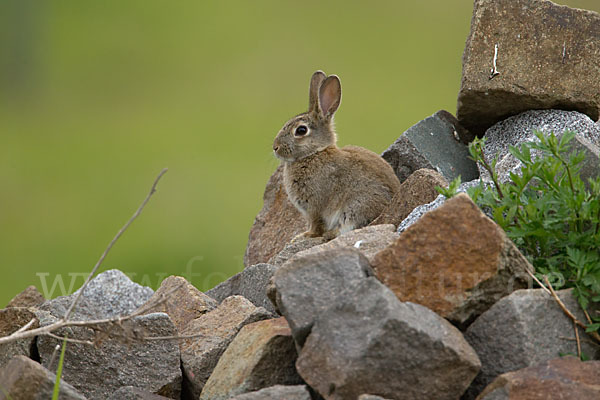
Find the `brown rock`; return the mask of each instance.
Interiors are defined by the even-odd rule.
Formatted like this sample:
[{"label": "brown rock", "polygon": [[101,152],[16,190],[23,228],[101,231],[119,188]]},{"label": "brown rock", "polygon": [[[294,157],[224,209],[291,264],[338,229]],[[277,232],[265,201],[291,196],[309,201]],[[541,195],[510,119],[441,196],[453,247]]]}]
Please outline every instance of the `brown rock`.
[{"label": "brown rock", "polygon": [[168,314],[179,332],[183,332],[189,322],[212,310],[216,307],[217,303],[214,299],[206,295],[197,289],[184,278],[179,276],[170,276],[162,281],[161,285],[158,289],[147,302],[153,302],[163,298],[167,299],[146,313],[163,312]]},{"label": "brown rock", "polygon": [[[24,356],[16,356],[5,366],[0,371],[0,399],[25,400],[51,399],[52,397],[56,376],[38,363]],[[61,379],[59,397],[62,400],[85,400],[85,397],[69,384]]]},{"label": "brown rock", "polygon": [[399,191],[394,197],[389,205],[380,216],[375,219],[370,225],[388,224],[392,224],[397,227],[412,211],[416,207],[434,201],[439,194],[435,186],[447,187],[448,183],[444,177],[436,171],[429,169],[419,169],[410,175],[401,185]]},{"label": "brown rock", "polygon": [[[594,121],[598,119],[600,106],[600,92],[598,88],[600,41],[600,15],[594,12],[566,7],[544,0],[475,0],[471,31],[467,41],[463,57],[462,83],[459,95],[457,116],[463,126],[474,133],[480,135],[493,124],[508,117],[530,109],[558,109],[579,111],[588,115]],[[496,44],[498,47],[496,64],[499,74],[491,78]]]},{"label": "brown rock", "polygon": [[24,290],[18,294],[8,303],[7,307],[34,307],[39,305],[46,301],[44,297],[38,290],[35,286],[31,285]]},{"label": "brown rock", "polygon": [[251,323],[269,318],[271,314],[263,308],[255,306],[242,296],[232,296],[227,298],[215,309],[191,321],[181,335],[202,335],[197,338],[181,341],[181,357],[185,382],[187,388],[194,399],[198,397],[222,354],[242,327]]},{"label": "brown rock", "polygon": [[297,253],[305,251],[317,246],[324,244],[327,241],[322,237],[316,237],[314,238],[300,238],[292,242],[286,244],[282,250],[270,259],[268,263],[275,266],[281,266]]},{"label": "brown rock", "polygon": [[283,168],[281,164],[268,181],[263,197],[264,206],[255,219],[249,234],[249,239],[244,257],[244,265],[248,266],[266,262],[281,251],[288,242],[298,234],[306,230],[306,222],[300,213],[289,200],[283,184],[282,176]]},{"label": "brown rock", "polygon": [[276,385],[292,385],[301,383],[302,379],[298,375],[294,366],[297,356],[290,329],[285,319],[285,317],[258,322],[244,326],[222,356],[205,386],[200,397],[201,400],[224,400],[236,395],[254,391]]},{"label": "brown rock", "polygon": [[575,357],[567,356],[567,357],[550,360],[534,366],[503,374],[494,380],[476,399],[481,400],[536,400],[540,399],[549,400],[569,399],[586,400],[600,399],[600,361],[592,361],[582,362]]},{"label": "brown rock", "polygon": [[[0,310],[0,337],[8,336],[16,331],[28,323],[33,319],[36,319],[30,329],[34,329],[40,326],[33,312],[26,308],[16,307],[11,307]],[[6,365],[14,356],[23,355],[29,357],[31,354],[34,340],[33,336],[32,338],[23,339],[0,345],[0,367]]]},{"label": "brown rock", "polygon": [[440,207],[426,214],[402,234],[399,239],[375,256],[372,265],[376,275],[384,284],[391,288],[401,301],[409,301],[422,304],[461,327],[466,326],[503,296],[527,286],[528,278],[525,268],[534,269],[505,234],[503,230],[481,212],[466,194],[461,193],[447,201]]}]

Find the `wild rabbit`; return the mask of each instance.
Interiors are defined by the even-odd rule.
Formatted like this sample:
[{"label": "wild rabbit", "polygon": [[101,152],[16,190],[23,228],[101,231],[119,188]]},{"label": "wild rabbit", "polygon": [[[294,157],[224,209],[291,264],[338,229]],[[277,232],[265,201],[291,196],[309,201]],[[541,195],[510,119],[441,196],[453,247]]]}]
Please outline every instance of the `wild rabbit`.
[{"label": "wild rabbit", "polygon": [[366,149],[355,146],[337,147],[333,117],[341,102],[341,84],[339,78],[335,75],[326,76],[323,71],[316,71],[312,76],[310,83],[308,111],[289,120],[278,133],[273,144],[273,152],[284,164],[283,180],[286,191],[290,200],[308,221],[309,230],[296,237],[323,237],[328,240],[348,231],[367,225],[383,211],[400,187],[400,183],[391,166],[377,154]]}]

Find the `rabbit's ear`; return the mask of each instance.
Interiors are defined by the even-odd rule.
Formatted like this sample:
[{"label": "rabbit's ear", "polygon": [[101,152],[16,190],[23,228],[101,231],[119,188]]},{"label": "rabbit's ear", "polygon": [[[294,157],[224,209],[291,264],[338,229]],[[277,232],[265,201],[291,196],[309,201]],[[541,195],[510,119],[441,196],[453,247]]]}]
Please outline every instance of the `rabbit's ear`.
[{"label": "rabbit's ear", "polygon": [[311,77],[309,93],[309,107],[308,112],[314,112],[318,111],[318,99],[319,89],[322,82],[326,79],[326,75],[322,70],[317,70]]},{"label": "rabbit's ear", "polygon": [[330,75],[322,83],[319,90],[319,108],[322,115],[327,118],[331,118],[338,108],[341,101],[341,84],[339,78],[335,75]]}]

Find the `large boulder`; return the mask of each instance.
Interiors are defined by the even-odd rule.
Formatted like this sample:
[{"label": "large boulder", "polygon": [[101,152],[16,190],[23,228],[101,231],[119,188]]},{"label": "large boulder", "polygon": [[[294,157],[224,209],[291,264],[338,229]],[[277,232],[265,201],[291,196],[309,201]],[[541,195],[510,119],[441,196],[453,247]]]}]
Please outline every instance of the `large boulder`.
[{"label": "large boulder", "polygon": [[275,385],[293,385],[302,383],[302,379],[298,375],[294,367],[297,355],[291,332],[284,317],[257,322],[244,326],[221,357],[205,386],[200,397],[201,400],[226,400],[233,396],[262,389]]},{"label": "large boulder", "polygon": [[286,244],[298,234],[306,230],[307,226],[305,221],[300,213],[289,200],[283,184],[283,168],[281,164],[269,179],[263,197],[263,207],[256,217],[249,234],[249,238],[244,257],[244,263],[245,267],[266,262],[272,257],[281,251]]},{"label": "large boulder", "polygon": [[460,127],[457,120],[447,112],[442,110],[416,124],[403,133],[388,149],[382,153],[382,157],[392,166],[401,183],[405,181],[410,175],[419,169],[425,168],[439,171],[447,181],[451,181],[460,175],[466,181],[476,179],[479,175],[476,165],[469,157],[468,149],[466,145],[468,139],[462,139],[458,132],[463,132],[464,128]]},{"label": "large boulder", "polygon": [[319,314],[299,356],[296,365],[298,372],[312,388],[327,400],[338,399],[356,399],[360,394],[368,393],[391,399],[456,399],[460,397],[479,370],[480,364],[476,354],[467,343],[458,329],[445,320],[426,308],[417,304],[400,302],[393,292],[372,277],[363,280],[352,290],[348,290],[335,299],[327,310]]},{"label": "large boulder", "polygon": [[593,361],[583,362],[571,356],[557,358],[529,367],[500,375],[476,398],[480,400],[536,400],[540,399],[551,400],[555,399],[600,400],[600,361]]},{"label": "large boulder", "polygon": [[263,263],[251,266],[247,268],[206,292],[206,294],[214,299],[219,303],[228,297],[236,295],[242,296],[253,303],[256,307],[262,307],[275,314],[275,310],[267,295],[267,290],[270,280],[277,268],[272,265]]},{"label": "large boulder", "polygon": [[357,249],[336,249],[309,255],[292,260],[276,271],[273,277],[275,295],[277,306],[290,325],[292,334],[298,346],[302,346],[313,325],[315,318],[329,307],[338,295],[345,290],[352,290],[354,286],[372,274],[368,261]]},{"label": "large boulder", "polygon": [[[493,379],[502,374],[538,364],[565,354],[577,354],[577,345],[574,339],[574,328],[572,320],[566,316],[554,299],[542,289],[517,290],[499,301],[480,317],[467,329],[465,337],[478,354],[482,363],[481,371],[466,394],[465,399],[474,399]],[[570,311],[581,321],[586,321],[585,317],[570,289],[557,292],[559,297]],[[600,356],[598,348],[587,340],[581,340],[582,352],[593,359]],[[581,339],[587,336],[580,330]]]},{"label": "large boulder", "polygon": [[464,52],[462,79],[458,100],[457,116],[462,125],[474,133],[481,136],[488,127],[507,117],[530,109],[551,109],[576,110],[586,114],[596,121],[599,117],[600,97],[597,78],[600,74],[600,65],[597,61],[600,50],[600,15],[594,12],[566,7],[544,0],[475,0],[471,29]]},{"label": "large boulder", "polygon": [[[0,399],[17,400],[33,400],[52,399],[56,376],[38,363],[25,356],[15,356],[6,366],[0,368]],[[59,393],[59,399],[64,400],[85,400],[84,396],[68,383],[61,379]]]},{"label": "large boulder", "polygon": [[421,205],[429,203],[434,200],[439,194],[435,187],[447,187],[448,183],[444,177],[438,172],[430,169],[419,169],[411,174],[401,185],[399,190],[395,195],[390,204],[370,225],[388,224],[392,224],[397,227],[415,208]]},{"label": "large boulder", "polygon": [[428,213],[400,235],[399,239],[376,255],[372,263],[376,276],[396,294],[400,300],[422,304],[461,327],[465,327],[502,297],[517,289],[527,287],[529,280],[527,269],[534,271],[532,267],[500,227],[482,213],[466,194],[461,193],[447,201],[440,207]]},{"label": "large boulder", "polygon": [[[92,398],[107,398],[116,390],[123,386],[133,386],[172,398],[177,398],[181,390],[181,374],[179,348],[176,341],[143,340],[147,337],[158,337],[178,335],[177,330],[168,315],[163,313],[154,313],[135,317],[119,324],[99,326],[97,330],[86,327],[74,327],[64,328],[55,332],[59,336],[68,335],[69,338],[96,342],[97,346],[75,343],[69,343],[66,350],[63,368],[63,378],[86,396]],[[110,270],[100,274],[90,281],[70,319],[85,321],[103,319],[130,314],[147,301],[153,294],[152,289],[135,284],[124,274],[117,270]],[[36,314],[40,321],[40,326],[45,326],[57,321],[64,316],[67,309],[81,289],[75,293],[48,301],[42,305]],[[56,364],[51,365],[55,347],[62,344],[61,340],[46,336],[38,336],[37,346],[42,365],[50,369],[56,368]]]},{"label": "large boulder", "polygon": [[227,298],[213,310],[191,321],[183,332],[181,336],[199,336],[196,338],[183,340],[181,344],[181,362],[183,367],[185,392],[193,398],[197,399],[221,356],[242,327],[254,322],[270,318],[271,314],[262,307],[257,307],[248,300],[241,296],[232,296]]},{"label": "large boulder", "polygon": [[[539,142],[534,132],[539,131],[548,136],[553,133],[560,138],[567,131],[576,132],[576,136],[571,142],[572,148],[585,154],[581,175],[586,182],[588,177],[597,177],[600,173],[600,164],[598,150],[600,143],[600,127],[585,115],[577,112],[556,110],[531,110],[506,119],[494,125],[486,131],[486,142],[484,148],[484,156],[490,161],[497,156],[498,160],[496,167],[500,182],[507,182],[510,178],[510,173],[520,174],[522,163],[515,158],[509,151],[510,146],[518,146],[525,142]],[[479,166],[481,175],[484,179],[490,179],[489,173]],[[532,150],[532,158],[535,158],[541,153],[537,150]]]},{"label": "large boulder", "polygon": [[6,307],[35,307],[45,302],[46,300],[42,294],[38,290],[35,286],[31,285],[18,294],[10,301]]}]

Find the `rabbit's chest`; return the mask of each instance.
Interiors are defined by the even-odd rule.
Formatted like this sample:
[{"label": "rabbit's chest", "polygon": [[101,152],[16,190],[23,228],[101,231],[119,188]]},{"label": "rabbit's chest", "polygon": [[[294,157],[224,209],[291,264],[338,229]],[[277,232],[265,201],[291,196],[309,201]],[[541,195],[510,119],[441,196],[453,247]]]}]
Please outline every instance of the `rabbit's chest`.
[{"label": "rabbit's chest", "polygon": [[310,165],[286,165],[284,169],[284,186],[290,200],[299,210],[305,213],[327,201],[331,196],[332,183],[331,181],[332,177],[321,168],[318,172],[313,170]]}]

